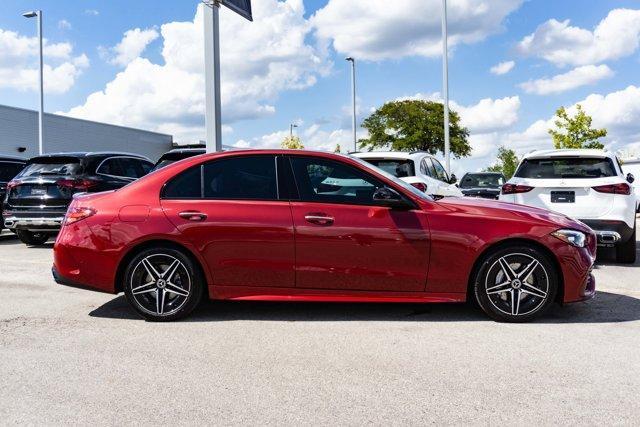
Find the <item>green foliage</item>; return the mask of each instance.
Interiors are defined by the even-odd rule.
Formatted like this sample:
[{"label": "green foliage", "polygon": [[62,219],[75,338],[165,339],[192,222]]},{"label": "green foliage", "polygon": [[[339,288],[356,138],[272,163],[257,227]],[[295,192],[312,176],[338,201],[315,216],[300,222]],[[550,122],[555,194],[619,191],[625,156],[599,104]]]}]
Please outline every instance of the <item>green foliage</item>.
[{"label": "green foliage", "polygon": [[341,148],[340,144],[337,144],[334,150],[334,153],[339,153],[341,152]]},{"label": "green foliage", "polygon": [[[418,100],[407,100],[387,102],[363,121],[362,126],[368,130],[369,137],[358,141],[361,148],[366,148],[370,151],[377,148],[388,148],[395,151],[415,151],[422,150],[434,155],[438,152],[444,153],[444,132],[443,125],[444,109],[442,103]],[[455,112],[450,110],[450,142],[452,155],[458,158],[469,156],[471,152],[471,147],[468,141],[469,131],[460,124],[460,116]]]},{"label": "green foliage", "polygon": [[300,138],[297,136],[288,136],[282,141],[281,146],[281,148],[286,149],[304,149],[304,147],[302,143]]},{"label": "green foliage", "polygon": [[507,180],[511,178],[514,174],[519,162],[519,160],[514,151],[501,146],[498,150],[497,163],[485,169],[485,171],[490,172],[499,172],[503,174]]},{"label": "green foliage", "polygon": [[564,107],[560,107],[556,112],[556,117],[555,124],[558,129],[549,129],[549,134],[553,137],[554,148],[559,149],[566,148],[571,149],[592,148],[601,149],[605,147],[598,139],[607,136],[607,129],[591,129],[592,118],[583,111],[582,107],[578,103],[577,108],[577,113],[571,118]]}]

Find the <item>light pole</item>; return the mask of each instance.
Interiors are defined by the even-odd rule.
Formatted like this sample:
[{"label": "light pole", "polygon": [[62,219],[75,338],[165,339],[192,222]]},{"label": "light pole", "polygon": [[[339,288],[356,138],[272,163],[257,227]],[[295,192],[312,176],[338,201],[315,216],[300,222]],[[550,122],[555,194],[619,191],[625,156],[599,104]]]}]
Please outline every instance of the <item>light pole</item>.
[{"label": "light pole", "polygon": [[450,174],[450,147],[449,124],[449,105],[448,82],[448,67],[447,26],[447,0],[442,0],[442,41],[443,57],[442,61],[443,67],[443,86],[444,108],[444,146],[445,161],[447,174]]},{"label": "light pole", "polygon": [[217,0],[204,1],[204,26],[205,68],[205,102],[206,152],[222,152],[221,119],[220,73],[219,17],[219,4]]},{"label": "light pole", "polygon": [[292,124],[294,123],[290,124],[290,137],[292,140],[293,136],[293,128],[297,128],[299,126],[296,124]]},{"label": "light pole", "polygon": [[356,119],[356,86],[355,59],[352,57],[348,57],[344,59],[351,63],[351,72],[352,94],[352,120],[353,152],[357,151],[357,142]]},{"label": "light pole", "polygon": [[32,18],[37,17],[37,21],[39,45],[39,80],[40,96],[39,103],[38,126],[39,143],[38,148],[39,155],[43,155],[43,120],[44,98],[43,64],[43,45],[42,22],[42,13],[41,9],[36,11],[31,11],[23,13],[24,18]]}]

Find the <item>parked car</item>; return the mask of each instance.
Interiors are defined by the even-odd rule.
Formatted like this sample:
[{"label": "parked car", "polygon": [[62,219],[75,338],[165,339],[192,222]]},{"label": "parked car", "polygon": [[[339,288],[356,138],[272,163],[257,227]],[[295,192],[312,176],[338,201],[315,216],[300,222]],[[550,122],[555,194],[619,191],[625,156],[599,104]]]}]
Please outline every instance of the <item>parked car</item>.
[{"label": "parked car", "polygon": [[4,227],[4,222],[2,218],[3,204],[7,183],[23,169],[26,161],[21,158],[10,156],[0,156],[0,232]]},{"label": "parked car", "polygon": [[502,185],[507,181],[502,173],[488,172],[481,172],[479,173],[466,173],[460,181],[459,186],[460,189],[465,196],[473,197],[477,197],[489,199],[498,199],[500,194]]},{"label": "parked car", "polygon": [[178,148],[170,150],[168,153],[163,154],[153,167],[153,171],[164,167],[175,162],[180,160],[198,155],[205,154],[206,152],[205,148]]},{"label": "parked car", "polygon": [[513,177],[503,186],[500,200],[553,210],[579,220],[591,227],[596,232],[599,246],[615,247],[617,261],[623,263],[634,263],[636,258],[636,229],[635,222],[636,200],[630,185],[635,180],[632,174],[624,174],[614,154],[601,150],[548,150],[533,152],[523,157]]},{"label": "parked car", "polygon": [[596,251],[596,235],[584,224],[546,210],[471,198],[444,198],[437,201],[400,179],[353,156],[297,150],[247,150],[207,154],[169,165],[115,192],[81,195],[74,198],[54,247],[53,277],[59,283],[114,293],[123,292],[135,310],[144,318],[158,322],[187,317],[204,295],[212,299],[286,301],[457,302],[473,299],[495,320],[519,322],[537,317],[556,300],[566,303],[590,299],[596,291],[591,271]]},{"label": "parked car", "polygon": [[74,194],[81,192],[98,192],[120,188],[149,172],[153,166],[152,162],[145,157],[133,154],[108,152],[93,152],[89,153],[64,153],[48,154],[29,159],[24,168],[7,186],[3,216],[6,227],[16,232],[22,242],[29,245],[43,244],[59,230],[68,206]]},{"label": "parked car", "polygon": [[360,158],[369,163],[399,178],[426,193],[437,197],[456,196],[462,196],[460,189],[455,186],[457,179],[454,175],[449,176],[440,162],[433,156],[425,152],[364,152],[360,153],[353,153],[353,156]]},{"label": "parked car", "polygon": [[636,212],[640,213],[640,158],[635,158],[633,159],[627,159],[622,162],[622,168],[625,174],[632,174],[635,178],[632,184],[634,192],[636,199]]}]

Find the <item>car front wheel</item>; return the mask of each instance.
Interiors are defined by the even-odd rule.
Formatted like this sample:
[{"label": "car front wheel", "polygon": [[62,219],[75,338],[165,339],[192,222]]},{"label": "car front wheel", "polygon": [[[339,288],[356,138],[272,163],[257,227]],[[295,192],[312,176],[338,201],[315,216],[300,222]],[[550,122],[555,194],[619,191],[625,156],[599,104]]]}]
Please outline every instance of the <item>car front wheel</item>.
[{"label": "car front wheel", "polygon": [[526,322],[542,314],[554,301],[558,286],[558,275],[554,266],[545,254],[533,247],[513,245],[493,251],[484,258],[474,280],[474,291],[477,302],[485,313],[495,320],[506,322]]},{"label": "car front wheel", "polygon": [[138,254],[129,262],[124,275],[124,286],[126,298],[136,311],[144,318],[151,321],[171,321],[186,317],[195,309],[202,297],[204,286],[204,280],[201,273],[192,260],[181,251],[171,248],[154,248],[145,250]]}]

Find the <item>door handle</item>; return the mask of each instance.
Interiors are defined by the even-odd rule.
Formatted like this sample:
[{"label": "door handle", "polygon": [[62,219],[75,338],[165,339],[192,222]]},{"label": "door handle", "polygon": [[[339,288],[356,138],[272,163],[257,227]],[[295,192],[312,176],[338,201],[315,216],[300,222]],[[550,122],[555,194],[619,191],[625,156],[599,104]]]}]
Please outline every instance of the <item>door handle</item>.
[{"label": "door handle", "polygon": [[323,213],[310,213],[304,216],[306,221],[314,224],[327,226],[334,224],[334,219],[333,217]]},{"label": "door handle", "polygon": [[183,211],[178,214],[181,218],[186,219],[190,221],[204,221],[207,217],[207,215],[203,213],[194,211]]}]

